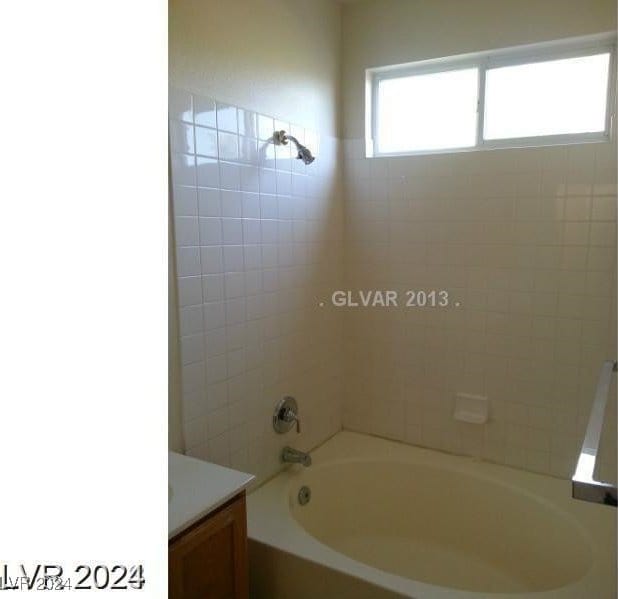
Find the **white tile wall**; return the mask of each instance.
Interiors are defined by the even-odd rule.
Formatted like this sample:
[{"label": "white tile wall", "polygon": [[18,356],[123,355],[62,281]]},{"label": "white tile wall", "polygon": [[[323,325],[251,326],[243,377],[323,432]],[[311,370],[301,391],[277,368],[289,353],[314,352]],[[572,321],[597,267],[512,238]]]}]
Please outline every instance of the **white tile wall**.
[{"label": "white tile wall", "polygon": [[[346,289],[447,289],[452,299],[450,308],[346,309],[344,332],[346,364],[344,427],[453,452],[480,456],[497,462],[561,476],[570,476],[581,440],[601,361],[615,356],[615,334],[610,315],[615,308],[616,198],[616,145],[607,144],[479,152],[385,159],[364,159],[362,140],[344,141],[346,260]],[[454,396],[457,391],[489,396],[491,404],[491,422],[484,426],[456,423],[452,418]]]},{"label": "white tile wall", "polygon": [[[337,159],[338,143],[275,116],[264,115],[178,90],[170,90],[170,137],[183,379],[183,416],[187,449],[190,454],[266,476],[276,473],[281,446],[291,442],[304,450],[315,446],[342,427],[351,429],[560,476],[569,476],[581,438],[601,361],[616,354],[615,346],[616,152],[616,145],[600,144],[365,160],[362,140],[345,140],[343,165]],[[334,289],[449,290],[450,308],[338,309],[327,306]],[[301,437],[275,435],[270,424],[273,405],[285,393],[298,397],[304,424]],[[456,391],[489,396],[491,421],[482,427],[453,422],[452,411]],[[293,158],[289,150],[268,142],[275,128],[286,128],[319,157],[310,167]],[[338,185],[339,171],[343,171],[345,206]]]},{"label": "white tile wall", "polygon": [[[342,280],[342,204],[339,186],[338,141],[292,125],[295,136],[308,139],[317,160],[307,168],[291,158],[290,148],[275,148],[269,140],[275,128],[275,118],[173,88],[170,92],[170,134],[173,200],[180,320],[184,434],[188,454],[267,477],[278,470],[280,449],[287,443],[304,450],[317,445],[341,428],[342,314],[317,305]],[[276,435],[270,422],[276,401],[288,394],[297,397],[303,426],[301,434]],[[277,126],[290,130],[288,123],[277,120]]]}]

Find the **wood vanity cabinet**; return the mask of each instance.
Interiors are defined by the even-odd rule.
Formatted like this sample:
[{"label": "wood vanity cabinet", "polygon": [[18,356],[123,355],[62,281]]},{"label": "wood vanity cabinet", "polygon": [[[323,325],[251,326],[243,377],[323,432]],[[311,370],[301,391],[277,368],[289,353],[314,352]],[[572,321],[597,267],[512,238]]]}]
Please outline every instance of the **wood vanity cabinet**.
[{"label": "wood vanity cabinet", "polygon": [[245,495],[244,491],[169,541],[169,599],[248,599],[248,563]]}]

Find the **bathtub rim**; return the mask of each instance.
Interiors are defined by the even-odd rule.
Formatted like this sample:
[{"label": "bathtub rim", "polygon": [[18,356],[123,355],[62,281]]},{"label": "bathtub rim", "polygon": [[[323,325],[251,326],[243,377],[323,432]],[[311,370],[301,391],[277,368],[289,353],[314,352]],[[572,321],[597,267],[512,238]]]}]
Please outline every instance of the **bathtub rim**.
[{"label": "bathtub rim", "polygon": [[[326,545],[307,532],[291,513],[290,486],[301,481],[305,472],[298,467],[289,467],[251,492],[248,498],[248,514],[249,536],[252,540],[323,566],[383,587],[395,593],[420,599],[473,599],[478,597],[513,599],[535,596],[541,599],[579,599],[583,596],[604,597],[603,578],[613,571],[595,533],[600,531],[598,513],[591,517],[584,517],[590,505],[575,503],[568,492],[568,481],[487,462],[465,456],[454,455],[351,431],[341,431],[311,452],[314,459],[314,468],[341,463],[372,461],[399,461],[409,464],[426,460],[435,461],[442,467],[449,461],[452,465],[448,469],[469,476],[476,475],[480,478],[529,496],[551,508],[558,509],[571,525],[576,527],[592,553],[590,568],[579,579],[554,589],[524,593],[495,593],[472,591],[440,586],[399,576],[360,562]],[[556,498],[544,496],[552,486],[564,486],[566,495],[560,493]],[[495,476],[506,469],[510,474],[509,483]],[[540,485],[541,493],[527,489],[531,485],[535,488]],[[487,471],[483,476],[473,470]],[[396,460],[398,454],[408,458]]]}]

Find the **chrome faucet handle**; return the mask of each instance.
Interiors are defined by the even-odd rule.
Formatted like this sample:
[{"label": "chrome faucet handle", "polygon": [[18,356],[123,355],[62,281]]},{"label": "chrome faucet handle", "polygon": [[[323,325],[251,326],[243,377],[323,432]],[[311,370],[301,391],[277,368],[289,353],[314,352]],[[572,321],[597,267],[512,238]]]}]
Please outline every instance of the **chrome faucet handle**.
[{"label": "chrome faucet handle", "polygon": [[300,421],[298,415],[298,407],[296,401],[293,397],[287,396],[277,403],[273,416],[273,427],[276,432],[282,434],[291,430],[295,422],[297,433],[300,433]]},{"label": "chrome faucet handle", "polygon": [[287,408],[283,416],[283,420],[287,423],[296,423],[296,432],[300,434],[300,420],[297,415],[291,408]]}]

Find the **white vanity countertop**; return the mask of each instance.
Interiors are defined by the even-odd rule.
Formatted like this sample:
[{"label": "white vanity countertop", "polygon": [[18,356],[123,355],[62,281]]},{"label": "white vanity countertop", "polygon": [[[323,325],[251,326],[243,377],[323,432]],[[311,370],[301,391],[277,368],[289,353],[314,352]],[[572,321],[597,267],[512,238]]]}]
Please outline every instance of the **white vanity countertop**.
[{"label": "white vanity countertop", "polygon": [[237,471],[173,452],[169,452],[168,466],[171,495],[168,506],[168,539],[173,537],[233,497],[248,486],[254,479],[253,475]]}]

